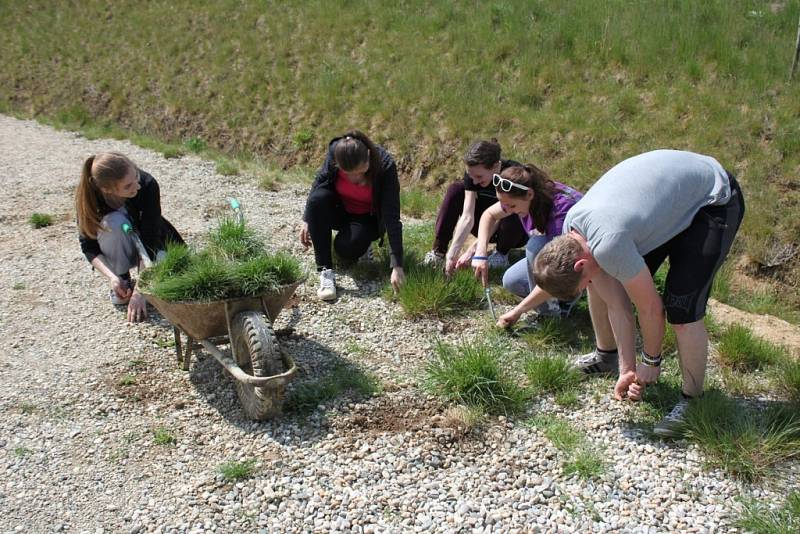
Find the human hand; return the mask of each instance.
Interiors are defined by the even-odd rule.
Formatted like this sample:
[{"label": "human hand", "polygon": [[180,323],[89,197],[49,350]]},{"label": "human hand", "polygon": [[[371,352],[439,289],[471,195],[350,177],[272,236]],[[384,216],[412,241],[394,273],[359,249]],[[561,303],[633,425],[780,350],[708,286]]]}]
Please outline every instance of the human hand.
[{"label": "human hand", "polygon": [[463,268],[469,265],[472,261],[473,251],[470,249],[461,254],[456,262],[455,268],[458,269]]},{"label": "human hand", "polygon": [[147,318],[146,300],[139,292],[133,292],[133,293],[128,304],[128,322],[138,322]]},{"label": "human hand", "polygon": [[649,366],[639,362],[636,367],[636,375],[639,382],[644,385],[656,382],[659,378],[661,369],[660,366]]},{"label": "human hand", "polygon": [[444,271],[446,276],[452,276],[456,269],[457,263],[457,258],[446,258],[444,265]]},{"label": "human hand", "polygon": [[616,400],[623,400],[626,398],[635,401],[641,400],[645,387],[644,385],[639,382],[635,371],[627,371],[620,374],[619,378],[614,388],[614,396]]},{"label": "human hand", "polygon": [[512,310],[500,316],[497,322],[497,326],[501,328],[508,328],[514,324],[519,320],[521,314],[517,313],[513,308]]},{"label": "human hand", "polygon": [[307,249],[312,243],[311,241],[307,222],[303,222],[301,228],[299,238],[300,236],[300,241],[303,246]]},{"label": "human hand", "polygon": [[405,282],[405,278],[404,271],[402,267],[393,267],[391,275],[390,282],[395,293],[399,291],[401,286]]},{"label": "human hand", "polygon": [[124,280],[116,276],[111,282],[112,289],[117,296],[121,299],[128,299],[131,295],[132,291],[127,280]]},{"label": "human hand", "polygon": [[483,287],[487,287],[488,283],[488,272],[489,274],[488,262],[484,259],[477,259],[472,261],[472,265],[474,270],[475,277],[482,282]]}]

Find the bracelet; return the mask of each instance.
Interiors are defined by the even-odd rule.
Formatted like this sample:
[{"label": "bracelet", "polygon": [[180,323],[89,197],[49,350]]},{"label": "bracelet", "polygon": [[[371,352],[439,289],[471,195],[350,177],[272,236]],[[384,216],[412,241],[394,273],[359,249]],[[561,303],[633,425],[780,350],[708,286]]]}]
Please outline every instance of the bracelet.
[{"label": "bracelet", "polygon": [[474,256],[470,259],[475,260],[488,260],[488,256]]},{"label": "bracelet", "polygon": [[648,355],[643,349],[640,356],[641,362],[642,363],[647,366],[654,367],[660,367],[662,360],[662,355],[660,354],[653,356]]}]

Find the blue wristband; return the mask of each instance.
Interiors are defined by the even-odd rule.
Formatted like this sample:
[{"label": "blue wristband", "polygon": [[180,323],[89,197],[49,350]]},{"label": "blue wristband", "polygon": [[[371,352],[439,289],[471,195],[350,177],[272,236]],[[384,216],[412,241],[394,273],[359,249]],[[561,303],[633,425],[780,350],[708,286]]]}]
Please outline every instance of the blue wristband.
[{"label": "blue wristband", "polygon": [[488,257],[486,256],[474,256],[470,259],[475,260],[488,260]]}]

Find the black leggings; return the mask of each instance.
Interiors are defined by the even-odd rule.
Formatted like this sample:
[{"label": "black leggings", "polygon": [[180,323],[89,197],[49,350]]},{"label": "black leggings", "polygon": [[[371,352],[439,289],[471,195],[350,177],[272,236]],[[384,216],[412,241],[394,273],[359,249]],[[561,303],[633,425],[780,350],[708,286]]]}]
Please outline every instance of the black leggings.
[{"label": "black leggings", "polygon": [[[327,189],[318,188],[310,194],[308,201],[307,222],[310,236],[313,244],[317,270],[333,268],[332,250],[331,246],[332,242],[337,255],[347,263],[354,262],[365,253],[371,243],[379,238],[377,217],[370,214],[358,215],[347,213],[337,194]],[[339,231],[332,241],[332,230]]]}]

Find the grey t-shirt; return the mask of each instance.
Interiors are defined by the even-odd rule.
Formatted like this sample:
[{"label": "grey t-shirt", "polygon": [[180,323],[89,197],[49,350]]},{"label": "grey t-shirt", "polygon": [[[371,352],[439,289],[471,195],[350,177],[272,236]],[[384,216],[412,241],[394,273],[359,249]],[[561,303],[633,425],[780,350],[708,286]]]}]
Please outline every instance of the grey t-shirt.
[{"label": "grey t-shirt", "polygon": [[731,193],[727,172],[714,158],[690,152],[671,150],[655,150],[624,160],[604,174],[568,213],[563,226],[564,234],[572,228],[586,238],[591,252],[602,269],[623,283],[636,275],[645,265],[643,256],[669,240],[688,227],[699,209],[708,205],[718,205],[728,203]]}]

